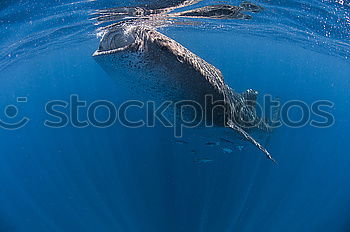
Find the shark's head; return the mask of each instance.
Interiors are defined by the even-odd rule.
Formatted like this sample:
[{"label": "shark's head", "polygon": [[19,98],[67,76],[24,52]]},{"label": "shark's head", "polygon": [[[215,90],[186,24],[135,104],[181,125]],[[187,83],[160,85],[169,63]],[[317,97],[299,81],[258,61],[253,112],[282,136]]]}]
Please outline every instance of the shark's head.
[{"label": "shark's head", "polygon": [[137,45],[137,40],[138,36],[137,31],[137,27],[132,27],[134,26],[127,27],[120,25],[121,26],[116,26],[113,28],[109,30],[105,31],[100,42],[98,49],[93,55],[94,56],[109,54],[115,53],[120,51],[127,50]]}]

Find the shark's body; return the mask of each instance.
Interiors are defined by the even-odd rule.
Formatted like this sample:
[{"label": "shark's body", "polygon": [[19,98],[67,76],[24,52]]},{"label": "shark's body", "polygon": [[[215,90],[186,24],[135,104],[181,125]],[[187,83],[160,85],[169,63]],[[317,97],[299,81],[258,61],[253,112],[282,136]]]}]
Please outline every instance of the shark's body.
[{"label": "shark's body", "polygon": [[[134,20],[132,22],[124,21],[109,27],[102,38],[98,50],[93,54],[105,70],[112,73],[119,71],[124,72],[125,80],[134,91],[141,91],[148,99],[164,101],[173,101],[189,100],[194,101],[203,106],[207,96],[211,96],[213,102],[217,102],[222,107],[205,108],[208,118],[213,121],[216,126],[230,127],[256,146],[271,160],[274,160],[268,151],[247,133],[245,129],[254,127],[267,129],[266,124],[262,122],[255,113],[254,108],[257,96],[257,92],[253,90],[248,90],[242,94],[238,94],[226,85],[221,71],[198,56],[174,40],[159,32],[152,21]],[[215,10],[215,6],[201,8],[190,11],[185,11],[182,16],[196,15],[198,18],[201,14],[205,16],[222,16],[225,12]],[[230,9],[239,14],[242,8],[232,6]],[[220,9],[222,9],[222,5],[217,5],[216,9]],[[229,10],[228,15],[232,15]]]}]

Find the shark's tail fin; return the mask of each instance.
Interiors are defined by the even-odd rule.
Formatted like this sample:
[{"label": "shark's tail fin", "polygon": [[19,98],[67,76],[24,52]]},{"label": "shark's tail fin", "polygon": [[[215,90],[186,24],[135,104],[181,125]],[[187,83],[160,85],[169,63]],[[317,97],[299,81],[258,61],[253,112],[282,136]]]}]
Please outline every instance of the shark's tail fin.
[{"label": "shark's tail fin", "polygon": [[252,143],[254,145],[265,154],[268,159],[272,161],[276,164],[278,163],[276,161],[269,152],[258,142],[245,131],[236,125],[231,121],[229,121],[228,124],[228,126],[237,132],[241,135],[248,141]]},{"label": "shark's tail fin", "polygon": [[278,106],[274,109],[273,109],[271,121],[270,123],[272,128],[274,128],[276,123],[280,120],[281,106],[281,102],[279,97],[277,97],[274,99],[277,103],[278,101]]},{"label": "shark's tail fin", "polygon": [[274,129],[278,127],[280,122],[280,115],[281,105],[280,100],[277,96],[275,99],[274,97],[274,102],[278,104],[273,108],[271,109],[272,111],[268,113],[266,117],[262,117],[259,122],[257,126],[258,129],[271,133],[272,133]]},{"label": "shark's tail fin", "polygon": [[241,94],[248,106],[255,108],[257,100],[258,94],[258,92],[252,89],[249,89],[244,92],[242,93]]}]

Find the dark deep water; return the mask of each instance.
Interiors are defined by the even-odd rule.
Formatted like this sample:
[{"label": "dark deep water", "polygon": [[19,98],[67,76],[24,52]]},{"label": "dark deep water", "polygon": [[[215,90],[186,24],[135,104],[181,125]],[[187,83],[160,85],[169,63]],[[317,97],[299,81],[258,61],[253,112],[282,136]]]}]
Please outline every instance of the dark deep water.
[{"label": "dark deep water", "polygon": [[[57,99],[68,101],[71,94],[75,94],[88,103],[103,99],[118,105],[130,98],[129,90],[119,85],[103,71],[91,55],[97,48],[99,41],[92,21],[87,20],[92,10],[117,6],[138,5],[133,2],[56,0],[44,1],[0,1],[0,107],[5,110],[7,105],[16,105],[19,112],[15,118],[7,118],[4,111],[0,118],[5,122],[14,123],[26,116],[30,121],[22,128],[14,131],[0,129],[0,232],[35,231],[117,231],[128,232],[185,231],[228,232],[333,231],[346,232],[350,230],[350,160],[349,151],[350,109],[349,53],[350,1],[256,1],[266,9],[248,21],[233,20],[205,21],[202,25],[167,27],[159,30],[222,70],[227,83],[239,92],[250,88],[279,97],[281,101],[300,100],[310,104],[317,100],[333,101],[335,105],[330,111],[335,119],[335,124],[328,128],[316,128],[308,125],[301,128],[281,127],[269,136],[267,146],[280,164],[275,165],[267,160],[251,145],[242,141],[235,141],[235,145],[222,143],[217,146],[208,146],[200,131],[185,131],[185,144],[176,143],[172,129],[164,127],[129,129],[119,123],[107,128],[86,127],[77,129],[71,125],[56,129],[45,127],[42,122],[50,118],[45,111],[45,103]],[[130,116],[137,119],[145,115],[136,110]],[[218,142],[222,132],[212,135],[211,141]],[[213,160],[207,163],[193,162],[203,158]],[[16,102],[17,97],[26,97],[28,102]],[[85,118],[86,109],[81,109],[81,120]],[[140,1],[140,4],[157,5],[152,2]],[[103,118],[106,112],[100,110],[99,117]],[[232,149],[232,153],[224,152],[226,148]],[[229,2],[238,6],[238,0]],[[213,3],[205,0],[201,5]]]}]

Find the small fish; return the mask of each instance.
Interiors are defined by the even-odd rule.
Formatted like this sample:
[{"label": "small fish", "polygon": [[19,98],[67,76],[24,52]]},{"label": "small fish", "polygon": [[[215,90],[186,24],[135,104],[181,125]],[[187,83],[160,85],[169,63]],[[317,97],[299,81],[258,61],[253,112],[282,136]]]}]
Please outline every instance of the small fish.
[{"label": "small fish", "polygon": [[224,148],[222,149],[224,153],[232,153],[233,151],[233,150],[228,148]]},{"label": "small fish", "polygon": [[209,159],[196,159],[194,162],[198,164],[205,164],[211,162],[213,162],[213,160]]},{"label": "small fish", "polygon": [[244,147],[245,146],[236,146],[236,148],[240,151],[242,151]]},{"label": "small fish", "polygon": [[188,144],[188,142],[183,140],[176,140],[175,142],[178,144]]},{"label": "small fish", "polygon": [[224,138],[220,138],[220,140],[226,143],[235,144],[233,142],[229,140]]},{"label": "small fish", "polygon": [[205,144],[205,145],[210,146],[216,146],[221,144],[218,142],[208,142],[206,143]]}]

